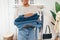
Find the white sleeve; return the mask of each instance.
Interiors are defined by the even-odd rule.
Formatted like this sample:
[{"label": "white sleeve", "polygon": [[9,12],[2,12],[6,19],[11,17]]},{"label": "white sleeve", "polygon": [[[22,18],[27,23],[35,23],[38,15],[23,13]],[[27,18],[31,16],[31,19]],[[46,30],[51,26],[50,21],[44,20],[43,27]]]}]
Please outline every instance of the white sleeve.
[{"label": "white sleeve", "polygon": [[15,6],[15,10],[14,19],[18,17],[18,11],[19,11],[17,6],[16,8]]}]

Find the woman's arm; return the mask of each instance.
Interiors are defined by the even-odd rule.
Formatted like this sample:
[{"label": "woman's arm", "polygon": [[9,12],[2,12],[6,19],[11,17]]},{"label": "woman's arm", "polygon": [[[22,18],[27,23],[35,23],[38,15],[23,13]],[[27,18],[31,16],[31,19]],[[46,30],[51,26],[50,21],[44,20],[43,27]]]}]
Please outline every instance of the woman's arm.
[{"label": "woman's arm", "polygon": [[19,7],[18,9],[18,7],[15,8],[14,18],[15,20],[18,16]]}]

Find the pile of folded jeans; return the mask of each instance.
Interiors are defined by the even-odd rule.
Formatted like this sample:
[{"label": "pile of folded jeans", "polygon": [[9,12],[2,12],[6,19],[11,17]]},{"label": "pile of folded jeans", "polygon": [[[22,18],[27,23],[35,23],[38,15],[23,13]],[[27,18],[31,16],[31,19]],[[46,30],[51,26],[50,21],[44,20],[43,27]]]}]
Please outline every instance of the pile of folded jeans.
[{"label": "pile of folded jeans", "polygon": [[36,12],[34,15],[26,18],[25,19],[24,15],[20,15],[19,17],[15,19],[14,24],[20,29],[24,27],[22,26],[29,24],[27,25],[32,25],[38,27],[36,26],[40,27],[42,26],[38,26],[43,24],[36,20],[40,19],[39,18],[39,16]]},{"label": "pile of folded jeans", "polygon": [[[43,23],[38,20],[39,18],[39,16],[36,12],[35,14],[29,17],[25,18],[24,15],[20,15],[19,17],[15,19],[14,23],[17,27],[19,31],[18,34],[18,40],[35,40],[34,37],[34,32],[33,28],[41,28],[43,24]],[[29,35],[28,36],[28,34],[29,34]]]}]

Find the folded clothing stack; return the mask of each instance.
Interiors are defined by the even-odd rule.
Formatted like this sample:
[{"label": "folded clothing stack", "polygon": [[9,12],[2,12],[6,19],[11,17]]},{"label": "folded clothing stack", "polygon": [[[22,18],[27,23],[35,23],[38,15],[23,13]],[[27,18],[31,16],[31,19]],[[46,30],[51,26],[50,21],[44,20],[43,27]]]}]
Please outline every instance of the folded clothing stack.
[{"label": "folded clothing stack", "polygon": [[[36,13],[31,16],[29,17],[24,17],[24,15],[20,15],[19,17],[15,19],[14,24],[17,26],[18,30],[18,40],[37,40],[37,33],[38,35],[37,31],[39,31],[37,29],[41,28],[43,24],[42,21],[37,20],[39,19],[39,17],[38,13]],[[35,29],[34,30],[34,28],[35,28]]]},{"label": "folded clothing stack", "polygon": [[39,17],[39,15],[37,13],[29,17],[24,17],[24,15],[20,15],[18,18],[17,17],[15,21],[17,22],[21,22],[33,20],[37,20]]},{"label": "folded clothing stack", "polygon": [[19,30],[23,28],[24,26],[29,25],[33,25],[33,27],[41,27],[42,23],[41,23],[38,21],[37,21],[39,18],[39,16],[36,12],[35,14],[29,17],[25,18],[24,15],[20,15],[19,17],[15,19],[14,23],[18,28]]}]

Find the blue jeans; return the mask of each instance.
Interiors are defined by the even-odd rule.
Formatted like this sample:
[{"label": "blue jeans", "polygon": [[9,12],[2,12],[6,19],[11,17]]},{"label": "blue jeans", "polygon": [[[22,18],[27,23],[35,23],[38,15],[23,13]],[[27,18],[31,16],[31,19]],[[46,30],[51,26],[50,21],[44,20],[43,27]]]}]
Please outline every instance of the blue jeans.
[{"label": "blue jeans", "polygon": [[[34,31],[34,29],[30,28],[28,30],[27,28],[23,28],[25,25],[30,25],[30,24],[34,26],[34,28],[41,28],[43,24],[42,21],[38,21],[39,18],[39,15],[36,14],[30,17],[27,18],[24,18],[24,16],[20,16],[19,17],[15,19],[15,21],[14,21],[14,25],[16,25],[18,29],[20,31],[18,32],[18,40],[37,40],[36,38],[37,38],[37,29],[36,29],[36,31]],[[35,32],[36,32],[36,35]],[[36,37],[36,38],[35,38]]]},{"label": "blue jeans", "polygon": [[34,40],[35,38],[34,29],[28,29],[24,28],[21,30],[19,30],[18,35],[18,40]]}]

